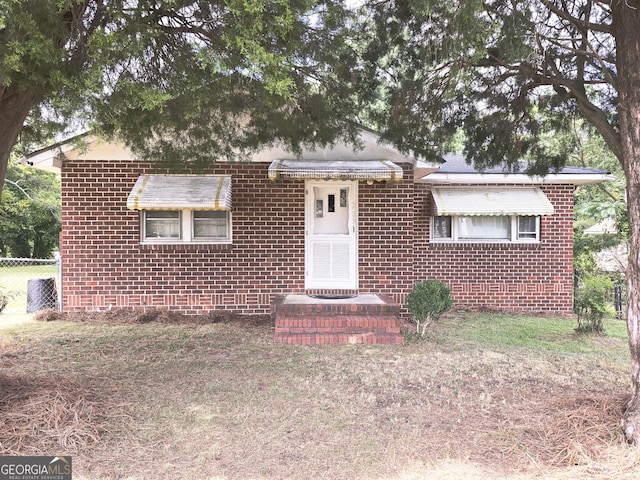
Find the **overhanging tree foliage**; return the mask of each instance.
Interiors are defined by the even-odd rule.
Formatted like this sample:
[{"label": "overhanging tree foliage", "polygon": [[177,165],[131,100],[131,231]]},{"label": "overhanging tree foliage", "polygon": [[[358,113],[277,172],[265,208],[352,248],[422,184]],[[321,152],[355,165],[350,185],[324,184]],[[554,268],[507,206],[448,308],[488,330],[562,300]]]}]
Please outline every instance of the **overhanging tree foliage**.
[{"label": "overhanging tree foliage", "polygon": [[562,166],[574,146],[544,141],[559,131],[568,129],[575,114],[583,117],[597,130],[624,168],[627,184],[630,249],[630,264],[627,274],[628,291],[627,320],[632,363],[632,397],[623,420],[624,433],[630,442],[640,443],[640,40],[640,0],[522,0],[482,0],[447,2],[427,0],[385,0],[370,3],[365,7],[377,30],[367,52],[370,63],[370,77],[380,79],[378,87],[380,99],[372,116],[384,128],[386,136],[400,146],[411,147],[428,155],[437,155],[439,146],[461,128],[465,130],[465,154],[480,168],[498,163],[514,168],[522,158],[532,161],[530,173],[545,172]]},{"label": "overhanging tree foliage", "polygon": [[280,141],[294,149],[306,144],[328,144],[339,138],[354,140],[356,130],[349,120],[354,118],[355,91],[359,82],[354,50],[348,45],[354,31],[349,12],[338,2],[323,0],[7,0],[0,3],[0,191],[4,181],[10,152],[19,137],[23,144],[49,138],[54,131],[90,126],[106,135],[117,135],[142,158],[201,168],[223,156],[236,158],[256,146]]},{"label": "overhanging tree foliage", "polygon": [[49,258],[58,246],[58,236],[61,228],[60,195],[60,178],[54,174],[15,164],[10,162],[5,187],[0,204],[0,256],[8,256],[18,258]]}]

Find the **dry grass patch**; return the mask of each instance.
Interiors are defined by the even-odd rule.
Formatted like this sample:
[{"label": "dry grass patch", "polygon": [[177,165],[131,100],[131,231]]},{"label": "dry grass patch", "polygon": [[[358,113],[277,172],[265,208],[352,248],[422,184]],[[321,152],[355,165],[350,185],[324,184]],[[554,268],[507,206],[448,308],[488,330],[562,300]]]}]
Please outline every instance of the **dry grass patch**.
[{"label": "dry grass patch", "polygon": [[0,455],[42,455],[63,452],[73,455],[86,450],[99,442],[107,414],[106,409],[103,404],[91,400],[86,388],[74,381],[66,378],[53,376],[42,376],[30,378],[15,376],[0,375]]},{"label": "dry grass patch", "polygon": [[[535,318],[492,317],[485,313],[469,317],[450,316],[432,333],[430,341],[410,342],[402,347],[353,346],[291,346],[274,344],[268,318],[212,315],[196,318],[149,310],[142,312],[110,312],[30,324],[0,334],[6,352],[0,357],[7,378],[36,379],[31,391],[37,391],[47,379],[74,394],[60,399],[71,410],[77,407],[78,422],[59,413],[43,410],[46,421],[33,418],[33,426],[16,417],[6,424],[36,432],[52,431],[49,424],[93,432],[68,446],[74,456],[74,479],[243,479],[247,478],[408,479],[636,478],[640,462],[637,453],[623,443],[617,426],[628,389],[628,355],[617,324],[611,324],[611,339],[573,336],[571,321]],[[44,444],[35,436],[22,435],[23,440],[11,442],[13,452],[51,454],[54,447],[62,445],[53,434]],[[6,384],[4,391],[23,399],[39,397],[20,393],[19,384]]]},{"label": "dry grass patch", "polygon": [[598,394],[571,398],[562,398],[541,406],[552,420],[538,425],[538,428],[523,432],[523,444],[528,451],[538,451],[538,463],[560,466],[582,465],[600,461],[609,446],[621,444],[620,422],[629,398],[627,395],[609,395]]}]

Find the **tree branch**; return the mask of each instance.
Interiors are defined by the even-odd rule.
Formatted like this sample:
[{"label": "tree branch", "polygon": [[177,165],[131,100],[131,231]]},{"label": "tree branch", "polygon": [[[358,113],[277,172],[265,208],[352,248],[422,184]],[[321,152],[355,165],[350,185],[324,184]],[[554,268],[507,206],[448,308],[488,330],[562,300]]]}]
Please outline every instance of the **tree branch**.
[{"label": "tree branch", "polygon": [[31,201],[33,201],[34,200],[25,189],[20,186],[20,181],[15,182],[5,178],[5,182],[9,184],[14,186],[16,188],[26,197]]},{"label": "tree branch", "polygon": [[[578,81],[564,78],[553,62],[544,62],[554,73],[553,75],[540,73],[529,63],[523,62],[520,66],[522,72],[530,77],[540,85],[548,85],[554,87],[559,94],[566,100],[573,98],[576,102],[576,104],[586,119],[594,125],[618,160],[622,162],[623,155],[621,139],[618,130],[610,123],[608,118],[604,111],[592,102],[590,101],[584,88],[584,84]],[[567,91],[562,91],[560,87],[564,87]]]},{"label": "tree branch", "polygon": [[549,0],[541,0],[541,3],[551,12],[557,16],[569,22],[580,30],[589,30],[611,34],[611,25],[604,25],[591,22],[587,20],[583,20],[572,16],[568,12],[557,7]]},{"label": "tree branch", "polygon": [[28,200],[32,202],[41,204],[45,206],[56,220],[61,221],[61,212],[57,210],[54,206],[40,200],[34,198],[20,185],[21,179],[15,182],[5,178],[5,182],[13,186],[21,192]]}]

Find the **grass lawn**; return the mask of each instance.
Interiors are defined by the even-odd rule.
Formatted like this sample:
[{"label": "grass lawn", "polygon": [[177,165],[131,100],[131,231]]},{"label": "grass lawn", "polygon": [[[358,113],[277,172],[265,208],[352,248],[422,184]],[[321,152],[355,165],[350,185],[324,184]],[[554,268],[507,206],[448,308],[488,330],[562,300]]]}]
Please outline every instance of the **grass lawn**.
[{"label": "grass lawn", "polygon": [[450,314],[435,325],[426,341],[409,340],[404,346],[291,346],[274,344],[268,322],[133,322],[120,311],[102,316],[90,315],[85,321],[13,322],[0,315],[0,410],[0,455],[73,455],[74,479],[405,479],[636,479],[640,468],[640,454],[623,443],[617,426],[630,385],[625,323],[608,320],[606,336],[575,335],[575,320],[488,314]]}]

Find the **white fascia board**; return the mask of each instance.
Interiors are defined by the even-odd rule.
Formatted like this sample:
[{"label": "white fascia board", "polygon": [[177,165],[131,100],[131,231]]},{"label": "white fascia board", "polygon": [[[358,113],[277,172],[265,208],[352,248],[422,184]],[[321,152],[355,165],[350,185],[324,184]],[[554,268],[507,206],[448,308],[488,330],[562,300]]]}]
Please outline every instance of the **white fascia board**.
[{"label": "white fascia board", "polygon": [[441,184],[527,184],[535,185],[546,184],[569,184],[578,185],[595,184],[607,181],[613,181],[614,177],[607,174],[552,174],[544,176],[531,176],[523,174],[479,174],[469,173],[461,174],[433,173],[416,180],[416,183]]},{"label": "white fascia board", "polygon": [[[78,148],[78,144],[72,139],[41,150],[20,160],[20,162],[38,169],[58,174],[60,174],[63,159],[65,158],[66,154]],[[88,135],[81,141],[88,145],[96,141],[97,137],[93,135]]]},{"label": "white fascia board", "polygon": [[415,169],[429,169],[435,172],[437,172],[439,168],[440,168],[442,164],[438,162],[428,162],[424,160],[420,159],[416,159],[414,166]]}]

